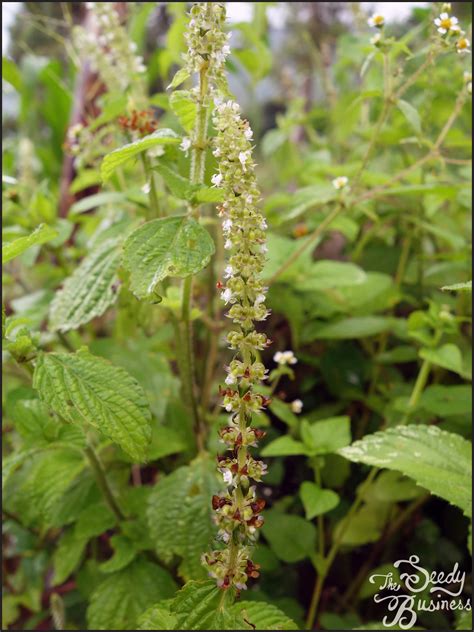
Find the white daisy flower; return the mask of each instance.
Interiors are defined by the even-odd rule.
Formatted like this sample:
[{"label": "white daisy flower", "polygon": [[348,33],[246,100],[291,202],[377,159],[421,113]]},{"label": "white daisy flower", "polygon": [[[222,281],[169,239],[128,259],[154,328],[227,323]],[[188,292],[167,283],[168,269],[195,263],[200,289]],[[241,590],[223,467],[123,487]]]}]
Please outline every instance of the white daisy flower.
[{"label": "white daisy flower", "polygon": [[336,190],[340,190],[347,186],[347,185],[349,181],[347,177],[345,176],[340,176],[331,181],[333,186]]},{"label": "white daisy flower", "polygon": [[456,43],[456,48],[458,53],[461,54],[467,54],[471,52],[470,47],[470,42],[467,38],[463,37],[461,37]]},{"label": "white daisy flower", "polygon": [[440,34],[446,34],[450,31],[459,31],[458,18],[454,16],[449,16],[448,12],[442,12],[439,17],[434,20],[434,24],[438,27],[437,29]]},{"label": "white daisy flower", "polygon": [[385,25],[385,21],[383,16],[379,14],[375,14],[369,18],[367,22],[370,27],[381,28]]}]

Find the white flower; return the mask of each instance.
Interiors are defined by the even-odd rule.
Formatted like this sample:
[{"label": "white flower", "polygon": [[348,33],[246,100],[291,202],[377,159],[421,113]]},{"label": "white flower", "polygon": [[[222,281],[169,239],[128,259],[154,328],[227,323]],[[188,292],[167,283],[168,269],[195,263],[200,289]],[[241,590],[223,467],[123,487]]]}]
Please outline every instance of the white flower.
[{"label": "white flower", "polygon": [[375,46],[381,42],[382,37],[380,33],[376,33],[373,37],[370,38],[370,43]]},{"label": "white flower", "polygon": [[221,51],[223,56],[225,57],[229,55],[231,51],[230,48],[230,46],[226,44],[222,47],[222,51]]},{"label": "white flower", "polygon": [[456,43],[456,48],[458,53],[461,54],[466,54],[471,52],[470,49],[470,42],[467,38],[463,37],[461,37]]},{"label": "white flower", "polygon": [[379,14],[375,14],[369,18],[367,22],[370,27],[381,28],[385,25],[385,21],[383,16]]},{"label": "white flower", "polygon": [[245,171],[245,166],[246,164],[249,160],[251,156],[251,151],[249,150],[242,152],[239,153],[239,160],[242,165]]},{"label": "white flower", "polygon": [[227,265],[224,271],[224,278],[226,278],[227,279],[232,277],[234,273],[233,267],[231,265]]},{"label": "white flower", "polygon": [[221,173],[217,173],[212,176],[211,181],[212,182],[214,186],[219,187],[223,179],[223,177]]},{"label": "white flower", "polygon": [[232,241],[229,239],[228,238],[224,244],[224,249],[229,250],[233,247]]},{"label": "white flower", "polygon": [[231,373],[229,373],[226,378],[225,381],[225,382],[227,385],[231,385],[235,384],[237,380],[235,376]]},{"label": "white flower", "polygon": [[192,143],[190,138],[188,137],[184,137],[180,145],[180,149],[185,152],[187,152],[190,148]]},{"label": "white flower", "polygon": [[233,223],[231,219],[225,219],[222,225],[223,232],[226,233],[230,232],[231,229],[233,225]]},{"label": "white flower", "polygon": [[249,127],[247,127],[244,132],[244,135],[247,140],[251,140],[253,137],[253,132],[251,128]]},{"label": "white flower", "polygon": [[277,363],[281,365],[292,364],[296,364],[297,360],[292,350],[283,351],[283,352],[279,351],[274,354],[273,360]]},{"label": "white flower", "polygon": [[232,292],[230,288],[226,288],[221,294],[221,299],[225,301],[226,304],[232,300],[233,296]]},{"label": "white flower", "polygon": [[268,253],[268,248],[266,244],[261,244],[261,252],[264,253]]},{"label": "white flower", "polygon": [[254,306],[255,305],[256,306],[265,302],[265,298],[266,298],[264,294],[258,294],[255,300]]},{"label": "white flower", "polygon": [[292,402],[291,401],[290,407],[293,413],[300,414],[303,408],[303,404],[301,400],[299,399],[297,399]]},{"label": "white flower", "polygon": [[146,194],[149,194],[151,189],[151,185],[149,181],[142,186],[142,192]]},{"label": "white flower", "polygon": [[223,478],[224,482],[228,485],[231,485],[233,479],[232,474],[230,470],[225,470],[223,473]]},{"label": "white flower", "polygon": [[221,153],[219,148],[215,148],[212,153],[215,157],[219,157]]},{"label": "white flower", "polygon": [[268,227],[265,217],[264,219],[263,217],[259,225],[259,226],[261,230],[266,230]]},{"label": "white flower", "polygon": [[459,31],[458,20],[455,16],[449,16],[449,14],[445,12],[442,12],[439,17],[434,20],[434,24],[438,27],[438,32],[443,35],[451,31],[455,32]]},{"label": "white flower", "polygon": [[335,189],[338,190],[342,189],[347,186],[349,179],[345,176],[339,176],[332,181],[332,184]]}]

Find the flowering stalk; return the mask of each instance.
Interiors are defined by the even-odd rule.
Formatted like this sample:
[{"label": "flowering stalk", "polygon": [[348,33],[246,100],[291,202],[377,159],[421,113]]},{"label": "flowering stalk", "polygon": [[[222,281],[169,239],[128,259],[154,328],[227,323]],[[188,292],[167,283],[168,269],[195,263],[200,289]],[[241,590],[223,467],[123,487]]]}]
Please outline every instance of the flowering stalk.
[{"label": "flowering stalk", "polygon": [[265,501],[257,498],[255,486],[250,484],[252,479],[258,483],[268,467],[250,454],[249,448],[255,446],[265,432],[252,427],[252,417],[268,404],[268,399],[255,391],[255,386],[266,378],[267,371],[259,359],[259,352],[271,344],[266,335],[255,330],[255,322],[265,320],[269,313],[265,305],[266,290],[260,277],[264,266],[266,249],[265,238],[266,222],[256,205],[260,198],[260,192],[256,182],[251,142],[253,134],[248,122],[241,117],[239,105],[231,100],[225,102],[217,96],[213,123],[217,132],[213,153],[219,161],[219,170],[212,178],[213,185],[223,190],[225,200],[218,208],[225,240],[225,248],[230,254],[225,273],[225,284],[218,283],[222,290],[221,297],[229,308],[227,315],[236,326],[227,336],[228,346],[236,352],[227,369],[226,388],[221,390],[225,410],[231,413],[228,425],[220,430],[220,436],[230,455],[218,457],[218,467],[228,488],[225,492],[212,498],[215,520],[219,528],[218,536],[227,546],[204,555],[203,560],[211,577],[215,578],[219,586],[226,589],[232,586],[239,590],[245,589],[248,578],[258,577],[258,565],[254,565],[250,558],[250,549],[263,522],[261,514]]}]

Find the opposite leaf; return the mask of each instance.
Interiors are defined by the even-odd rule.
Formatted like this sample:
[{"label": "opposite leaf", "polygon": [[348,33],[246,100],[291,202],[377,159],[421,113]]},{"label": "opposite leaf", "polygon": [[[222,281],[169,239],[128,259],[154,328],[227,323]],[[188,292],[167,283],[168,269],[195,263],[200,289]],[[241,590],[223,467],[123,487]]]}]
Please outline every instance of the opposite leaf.
[{"label": "opposite leaf", "polygon": [[42,244],[55,238],[58,234],[57,230],[42,223],[34,232],[27,236],[17,238],[14,241],[2,244],[2,264],[3,264],[20,255],[33,245]]},{"label": "opposite leaf", "polygon": [[64,332],[78,327],[103,314],[115,301],[117,297],[115,286],[118,279],[117,272],[120,260],[120,253],[116,240],[107,240],[85,257],[73,274],[65,280],[63,287],[57,292],[51,305],[49,325],[51,330]]},{"label": "opposite leaf", "polygon": [[434,426],[411,425],[396,427],[367,436],[349,446],[339,450],[339,454],[352,461],[399,471],[415,480],[418,484],[451,503],[461,508],[467,516],[471,516],[471,480],[472,476],[471,453],[471,443],[459,435],[443,431]]},{"label": "opposite leaf", "polygon": [[138,298],[144,298],[152,293],[157,283],[168,276],[184,277],[195,274],[207,265],[215,250],[213,241],[208,232],[193,219],[182,216],[177,216],[149,221],[137,229],[125,240],[123,265],[130,273],[130,288]]},{"label": "opposite leaf", "polygon": [[115,442],[136,461],[145,461],[146,451],[151,439],[151,416],[145,395],[140,385],[124,369],[114,366],[104,359],[94,356],[84,349],[74,354],[63,354],[57,353],[39,354],[34,374],[33,385],[38,391],[41,397],[56,413],[69,422],[79,424],[90,423]]}]

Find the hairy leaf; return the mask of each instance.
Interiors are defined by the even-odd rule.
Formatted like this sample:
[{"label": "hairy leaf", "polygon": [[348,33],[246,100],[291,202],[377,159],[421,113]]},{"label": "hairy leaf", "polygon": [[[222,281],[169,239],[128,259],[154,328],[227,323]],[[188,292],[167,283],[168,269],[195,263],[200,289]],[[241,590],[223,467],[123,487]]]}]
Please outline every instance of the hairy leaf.
[{"label": "hairy leaf", "polygon": [[232,614],[226,609],[227,593],[218,588],[214,581],[190,581],[178,592],[170,605],[170,611],[176,618],[177,630],[239,630],[246,629],[243,620],[238,614]]},{"label": "hairy leaf", "polygon": [[184,90],[177,90],[172,93],[169,100],[170,106],[173,112],[176,116],[184,129],[189,132],[193,129],[197,112],[197,106],[195,102],[191,97],[189,92]]},{"label": "hairy leaf", "polygon": [[130,286],[136,297],[143,298],[152,293],[157,283],[168,276],[185,277],[198,272],[207,265],[215,249],[213,241],[208,232],[193,219],[181,216],[158,219],[146,223],[134,231],[126,240],[124,246],[124,266],[130,273]]},{"label": "hairy leaf", "polygon": [[205,577],[205,572],[200,560],[201,554],[209,548],[215,531],[212,519],[211,496],[220,489],[214,462],[208,458],[202,457],[195,460],[188,466],[180,467],[171,474],[160,479],[150,495],[147,514],[150,532],[158,555],[165,561],[171,561],[174,554],[183,558],[178,571],[186,580]]},{"label": "hairy leaf", "polygon": [[258,601],[239,601],[230,608],[231,613],[239,614],[247,625],[248,629],[265,630],[298,630],[298,626],[290,618],[274,605]]},{"label": "hairy leaf", "polygon": [[150,412],[144,392],[137,382],[124,369],[114,366],[104,359],[94,356],[84,349],[72,354],[50,353],[39,355],[35,369],[33,385],[39,392],[41,398],[58,414],[68,421],[77,424],[90,423],[115,442],[134,459],[142,462],[146,457],[146,450],[151,438]]},{"label": "hairy leaf", "polygon": [[117,272],[120,260],[120,253],[117,240],[107,240],[86,256],[74,273],[66,279],[63,286],[56,294],[51,306],[49,324],[51,330],[65,332],[71,329],[75,329],[96,317],[100,316],[116,301],[117,293],[114,286],[118,280]]},{"label": "hairy leaf", "polygon": [[418,484],[462,509],[466,515],[471,516],[471,479],[472,475],[471,454],[471,443],[459,435],[444,431],[434,426],[410,425],[392,428],[367,436],[349,446],[339,450],[339,454],[352,461],[399,471],[415,480]]},{"label": "hairy leaf", "polygon": [[140,153],[158,145],[179,144],[181,139],[172,129],[162,128],[146,136],[113,151],[105,156],[101,165],[101,174],[103,181],[109,179],[115,169],[134,156]]},{"label": "hairy leaf", "polygon": [[170,575],[157,565],[139,558],[122,570],[112,574],[99,584],[92,594],[87,612],[88,628],[95,630],[134,630],[138,618],[144,611],[159,600],[171,597],[174,593],[176,587]]},{"label": "hairy leaf", "polygon": [[169,609],[171,601],[167,600],[159,602],[147,610],[143,614],[138,620],[138,630],[175,630],[177,624],[175,615],[172,614]]}]

